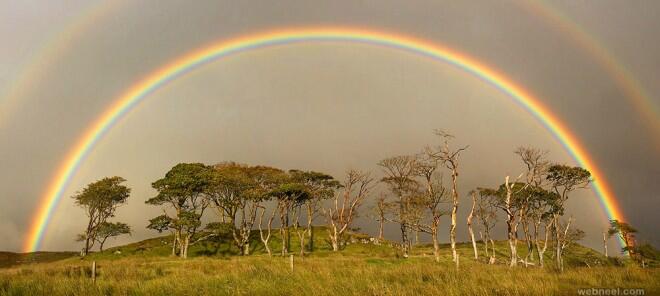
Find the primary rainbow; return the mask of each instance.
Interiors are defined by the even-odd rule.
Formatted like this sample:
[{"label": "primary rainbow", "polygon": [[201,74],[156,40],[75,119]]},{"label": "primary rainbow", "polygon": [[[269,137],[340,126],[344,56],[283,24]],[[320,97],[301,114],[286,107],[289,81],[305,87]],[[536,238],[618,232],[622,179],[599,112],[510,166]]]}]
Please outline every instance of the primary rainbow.
[{"label": "primary rainbow", "polygon": [[577,163],[591,172],[595,180],[592,185],[609,219],[625,220],[601,170],[596,165],[582,145],[561,121],[534,96],[502,74],[467,55],[435,43],[403,35],[355,28],[325,27],[323,28],[297,28],[277,30],[254,34],[222,41],[192,52],[177,59],[147,76],[132,86],[112,103],[110,107],[87,129],[60,166],[43,196],[39,208],[33,221],[24,244],[24,251],[29,252],[38,250],[45,231],[55,208],[59,202],[65,189],[81,164],[93,148],[118,121],[150,94],[169,82],[198,67],[222,57],[250,50],[272,46],[306,42],[338,41],[363,43],[400,49],[445,62],[470,73],[500,90],[533,115],[565,148]]}]

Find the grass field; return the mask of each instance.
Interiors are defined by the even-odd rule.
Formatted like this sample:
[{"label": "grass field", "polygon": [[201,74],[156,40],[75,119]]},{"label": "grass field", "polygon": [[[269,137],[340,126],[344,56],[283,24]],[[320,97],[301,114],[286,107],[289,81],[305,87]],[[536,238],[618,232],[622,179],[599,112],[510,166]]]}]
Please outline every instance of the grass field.
[{"label": "grass field", "polygon": [[[235,256],[236,250],[224,239],[219,243],[210,243],[198,245],[191,249],[192,259],[184,260],[169,256],[168,238],[157,238],[93,254],[82,260],[74,256],[53,262],[22,264],[0,269],[0,294],[7,295],[415,295],[577,295],[577,288],[643,288],[646,295],[658,295],[660,291],[660,271],[657,267],[643,269],[619,260],[608,260],[593,250],[576,245],[566,252],[566,272],[560,273],[551,268],[525,267],[510,268],[506,266],[506,246],[504,242],[497,243],[498,265],[484,264],[485,259],[474,261],[470,244],[459,244],[460,266],[457,271],[451,259],[448,246],[444,245],[441,263],[435,263],[429,246],[417,246],[409,259],[398,258],[396,249],[385,245],[354,243],[337,253],[330,251],[319,230],[316,250],[302,259],[299,255],[296,240],[293,241],[294,269],[290,268],[289,257],[269,257],[263,253],[260,245],[254,243],[253,255],[245,257]],[[97,261],[98,267],[96,284],[91,281],[91,261]],[[274,251],[280,242],[276,240]]]}]

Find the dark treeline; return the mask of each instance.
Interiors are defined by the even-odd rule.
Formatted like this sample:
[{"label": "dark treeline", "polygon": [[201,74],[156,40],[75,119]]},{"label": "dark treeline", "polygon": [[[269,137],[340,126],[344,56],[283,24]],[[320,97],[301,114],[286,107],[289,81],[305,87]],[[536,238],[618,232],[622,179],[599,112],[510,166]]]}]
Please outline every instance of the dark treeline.
[{"label": "dark treeline", "polygon": [[[558,269],[563,270],[562,252],[571,244],[585,236],[584,232],[572,226],[573,218],[564,218],[566,202],[575,190],[587,187],[591,180],[590,172],[582,168],[553,163],[546,159],[547,153],[537,148],[520,147],[515,150],[525,168],[518,176],[502,176],[503,183],[495,188],[476,188],[466,193],[459,192],[461,156],[470,150],[468,146],[455,147],[453,135],[437,130],[440,145],[424,147],[418,153],[388,157],[378,162],[383,177],[377,180],[370,171],[348,170],[340,180],[318,171],[288,170],[265,166],[227,162],[211,165],[199,163],[181,163],[171,168],[164,177],[151,184],[158,194],[147,200],[146,204],[162,207],[162,214],[149,220],[148,229],[172,233],[171,255],[187,259],[189,246],[229,233],[242,256],[250,255],[250,235],[258,229],[260,240],[269,256],[274,255],[269,242],[273,232],[278,230],[282,241],[280,253],[283,257],[291,251],[291,235],[296,235],[300,244],[300,256],[315,250],[312,223],[322,220],[327,230],[327,238],[333,251],[341,251],[364,202],[372,198],[374,206],[369,212],[379,224],[379,233],[374,243],[382,243],[384,223],[396,223],[400,229],[400,242],[394,243],[406,259],[414,244],[418,243],[420,233],[431,234],[435,261],[441,257],[438,236],[442,216],[449,216],[449,238],[453,260],[458,265],[459,259],[456,250],[456,229],[459,222],[458,209],[461,199],[468,199],[471,211],[465,219],[475,258],[479,259],[479,249],[474,229],[478,230],[480,243],[490,264],[496,262],[492,230],[502,215],[506,224],[506,235],[510,248],[510,267],[518,264],[543,266],[545,252],[550,246]],[[88,219],[87,227],[78,239],[84,243],[81,255],[86,255],[98,242],[101,252],[106,239],[131,232],[130,227],[122,222],[109,222],[118,207],[126,202],[130,194],[121,177],[110,177],[90,184],[74,197],[76,204],[85,209]],[[612,225],[603,235],[604,250],[607,256],[607,240],[614,235],[620,236],[626,243],[624,250],[634,259],[643,262],[644,251],[634,243],[634,228],[624,222],[612,221]],[[526,253],[520,256],[516,249],[520,240],[526,244]],[[376,192],[375,187],[380,183],[387,189]],[[272,229],[276,220],[280,228]],[[203,220],[212,222],[203,225]]]}]

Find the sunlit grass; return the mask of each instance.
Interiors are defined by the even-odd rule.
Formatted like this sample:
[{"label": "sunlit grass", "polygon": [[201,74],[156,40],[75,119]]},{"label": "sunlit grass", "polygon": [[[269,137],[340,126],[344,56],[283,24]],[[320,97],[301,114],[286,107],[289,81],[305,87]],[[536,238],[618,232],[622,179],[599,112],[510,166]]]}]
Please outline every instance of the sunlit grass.
[{"label": "sunlit grass", "polygon": [[[451,259],[448,246],[443,245],[441,263],[434,262],[430,246],[416,246],[410,259],[400,259],[395,248],[385,245],[364,244],[358,241],[349,245],[339,253],[332,252],[324,241],[323,230],[317,234],[316,250],[304,258],[299,257],[297,240],[292,240],[295,268],[291,271],[288,257],[275,256],[271,258],[264,254],[259,244],[254,243],[253,255],[247,257],[235,256],[236,251],[227,240],[220,245],[204,244],[195,246],[192,259],[184,260],[170,256],[166,238],[158,238],[94,254],[83,260],[76,257],[55,262],[23,265],[0,269],[0,294],[7,295],[407,295],[575,295],[577,288],[603,287],[644,288],[647,296],[660,293],[660,273],[657,268],[642,269],[631,265],[615,266],[595,251],[579,246],[570,249],[566,254],[567,270],[561,274],[552,268],[526,267],[509,268],[506,264],[506,243],[497,243],[499,264],[487,265],[484,258],[475,262],[470,244],[459,244],[460,264],[458,271]],[[96,284],[91,281],[91,261],[97,261],[98,267]],[[274,253],[278,254],[279,241],[273,244]],[[121,254],[114,254],[121,248]],[[552,258],[547,263],[552,266]],[[521,245],[521,254],[525,253]]]}]

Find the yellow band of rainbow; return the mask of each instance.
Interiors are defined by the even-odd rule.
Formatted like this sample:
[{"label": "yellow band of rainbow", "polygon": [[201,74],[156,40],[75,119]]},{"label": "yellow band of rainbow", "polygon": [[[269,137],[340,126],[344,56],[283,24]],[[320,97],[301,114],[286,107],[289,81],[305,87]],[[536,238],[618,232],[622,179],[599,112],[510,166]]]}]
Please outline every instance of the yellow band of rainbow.
[{"label": "yellow band of rainbow", "polygon": [[157,71],[153,72],[132,86],[112,103],[110,107],[90,126],[78,140],[56,172],[41,200],[40,205],[25,240],[24,251],[29,252],[38,250],[48,224],[53,213],[70,181],[85,158],[105,134],[125,115],[150,94],[169,82],[202,65],[226,56],[250,50],[279,45],[306,42],[338,41],[370,44],[403,50],[445,62],[470,73],[500,90],[533,115],[565,148],[578,164],[591,172],[594,179],[592,186],[603,208],[610,219],[625,220],[603,173],[596,165],[580,142],[558,118],[534,96],[502,74],[471,57],[435,43],[403,35],[353,28],[327,27],[325,28],[303,28],[283,29],[248,35],[216,43],[178,58]]}]

